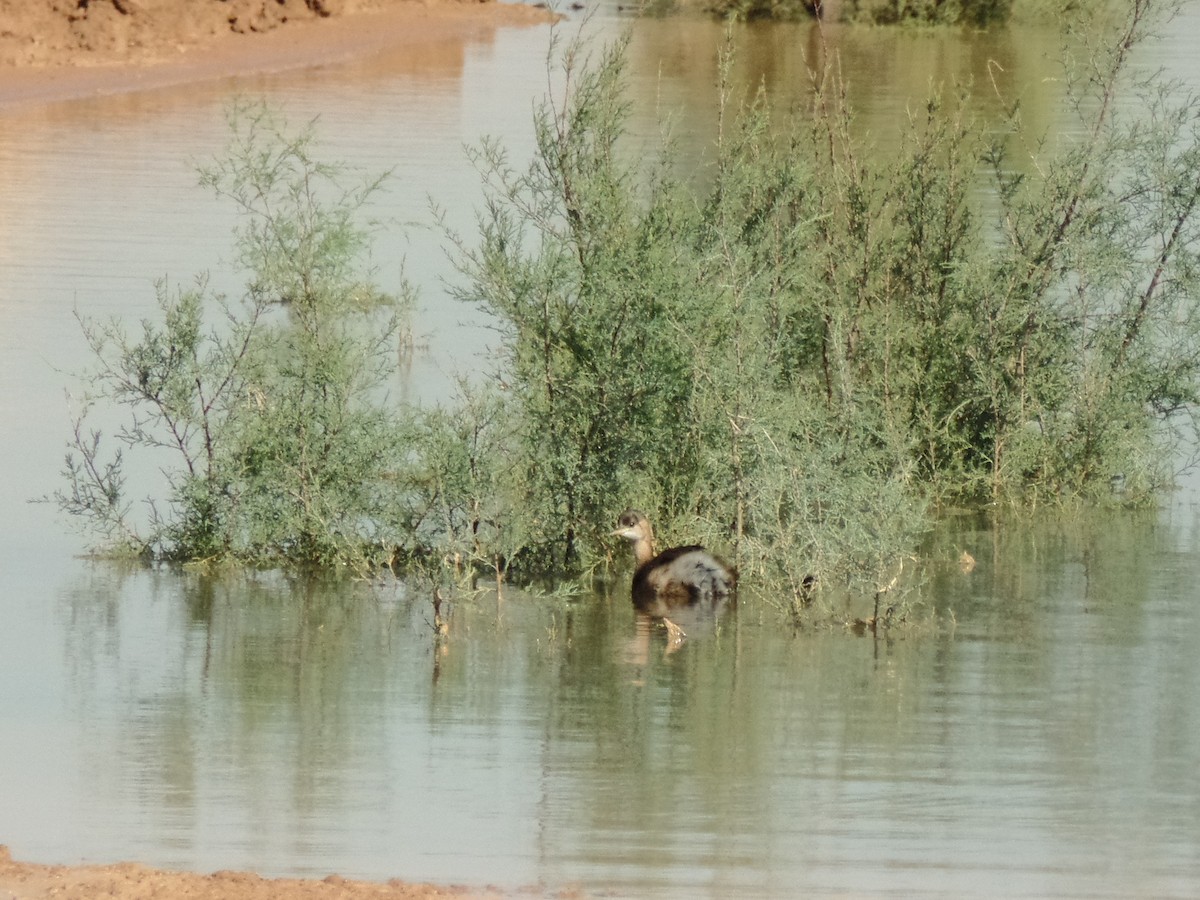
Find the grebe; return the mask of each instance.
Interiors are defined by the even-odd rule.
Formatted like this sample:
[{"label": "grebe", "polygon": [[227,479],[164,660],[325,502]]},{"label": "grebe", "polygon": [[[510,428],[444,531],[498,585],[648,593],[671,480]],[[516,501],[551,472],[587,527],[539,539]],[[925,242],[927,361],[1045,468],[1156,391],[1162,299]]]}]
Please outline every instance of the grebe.
[{"label": "grebe", "polygon": [[698,544],[672,548],[655,555],[652,528],[646,516],[637,510],[628,509],[619,518],[618,527],[612,534],[628,540],[631,544],[637,565],[632,582],[632,599],[635,607],[646,615],[663,620],[672,639],[678,641],[685,635],[681,629],[667,617],[675,610],[696,605],[715,606],[735,593],[737,578],[736,570]]}]

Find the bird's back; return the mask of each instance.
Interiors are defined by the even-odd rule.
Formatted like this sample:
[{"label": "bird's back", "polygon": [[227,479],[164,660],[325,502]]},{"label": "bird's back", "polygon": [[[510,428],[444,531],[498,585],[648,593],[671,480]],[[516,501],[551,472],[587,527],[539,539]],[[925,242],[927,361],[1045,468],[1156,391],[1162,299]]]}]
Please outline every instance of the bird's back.
[{"label": "bird's back", "polygon": [[699,545],[676,547],[665,551],[639,567],[634,574],[632,588],[633,603],[640,609],[650,615],[665,616],[672,609],[699,604],[713,604],[732,595],[736,587],[737,576],[735,570]]}]

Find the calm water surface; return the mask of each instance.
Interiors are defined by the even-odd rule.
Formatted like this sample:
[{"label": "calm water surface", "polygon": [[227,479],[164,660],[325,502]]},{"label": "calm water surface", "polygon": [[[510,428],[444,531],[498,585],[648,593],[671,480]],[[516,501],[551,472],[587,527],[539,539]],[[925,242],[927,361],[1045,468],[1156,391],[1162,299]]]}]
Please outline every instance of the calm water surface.
[{"label": "calm water surface", "polygon": [[[1101,517],[1078,525],[994,529],[973,520],[948,523],[933,541],[949,561],[966,548],[980,561],[970,576],[948,564],[930,588],[951,627],[939,634],[880,643],[839,633],[789,635],[769,613],[750,607],[668,658],[660,636],[638,633],[622,581],[576,601],[486,594],[452,608],[449,639],[434,643],[428,599],[398,584],[316,587],[272,576],[218,579],[89,563],[51,508],[24,503],[55,488],[71,404],[64,397],[85,350],[72,313],[135,319],[153,313],[155,278],[184,282],[205,269],[231,292],[229,211],[196,189],[191,163],[218,152],[224,141],[223,107],[234,92],[268,96],[297,120],[318,116],[328,155],[372,171],[396,166],[374,262],[386,288],[407,273],[422,289],[417,327],[428,346],[406,388],[435,401],[489,355],[487,324],[445,299],[442,243],[427,226],[426,197],[434,197],[454,224],[469,230],[479,185],[460,148],[485,133],[503,137],[517,158],[530,151],[529,109],[546,88],[547,29],[501,30],[492,39],[303,73],[0,111],[0,614],[0,838],[21,858],[62,862],[132,859],[186,869],[251,868],[271,874],[344,875],[562,888],[633,897],[868,895],[1083,897],[1192,896],[1200,893],[1200,626],[1197,492],[1190,482],[1154,515]],[[876,32],[833,32],[867,131],[884,146],[928,82],[1002,72],[1034,121],[1054,126],[1060,100],[1043,57],[1055,38],[1028,30],[992,36]],[[633,31],[634,139],[652,140],[664,127],[688,135],[692,162],[703,165],[720,29],[706,23],[642,22]],[[741,30],[742,84],[764,82],[786,100],[802,98],[810,59],[827,51],[806,26]],[[1181,77],[1200,83],[1190,43],[1200,24],[1192,8],[1153,55]],[[615,34],[617,21],[601,16],[594,29]]]}]

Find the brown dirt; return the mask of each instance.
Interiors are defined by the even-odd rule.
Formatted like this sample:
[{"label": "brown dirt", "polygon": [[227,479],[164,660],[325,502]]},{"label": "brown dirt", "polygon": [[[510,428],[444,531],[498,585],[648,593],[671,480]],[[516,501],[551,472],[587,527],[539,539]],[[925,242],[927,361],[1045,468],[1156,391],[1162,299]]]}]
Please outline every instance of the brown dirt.
[{"label": "brown dirt", "polygon": [[471,0],[0,0],[0,106],[47,102],[97,94],[120,93],[252,73],[304,68],[421,46],[440,40],[485,37],[497,27],[546,23],[554,16],[541,6]]},{"label": "brown dirt", "polygon": [[505,895],[494,889],[473,890],[465,888],[406,883],[396,880],[384,884],[348,880],[334,874],[322,880],[286,879],[268,879],[252,873],[227,871],[205,874],[164,871],[133,863],[89,866],[46,866],[13,861],[7,846],[0,845],[0,900],[93,900],[98,897],[120,900],[305,900],[432,900],[436,898],[463,900],[497,900]]},{"label": "brown dirt", "polygon": [[448,5],[479,6],[485,4],[452,0],[431,3],[412,0],[0,0],[0,66],[80,66],[160,62],[233,35],[255,36],[285,28],[292,30],[320,20],[340,18],[402,7],[429,8]]}]

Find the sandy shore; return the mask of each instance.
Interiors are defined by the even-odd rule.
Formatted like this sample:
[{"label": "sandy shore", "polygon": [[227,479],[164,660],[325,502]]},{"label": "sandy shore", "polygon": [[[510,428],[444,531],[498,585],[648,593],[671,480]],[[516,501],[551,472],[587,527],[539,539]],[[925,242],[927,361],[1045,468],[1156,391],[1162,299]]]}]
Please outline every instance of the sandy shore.
[{"label": "sandy shore", "polygon": [[[498,28],[549,22],[550,13],[530,6],[439,0],[225,0],[89,0],[0,0],[0,108],[143,90],[246,74],[307,68],[441,40],[469,39]],[[389,882],[384,884],[351,881],[332,874],[324,880],[268,879],[246,872],[191,873],[162,871],[134,863],[76,866],[43,865],[14,861],[6,846],[0,845],[0,900],[80,900],[103,897],[131,900],[186,897],[195,900],[333,900],[426,900],[430,898],[496,898],[504,895],[497,890]]]}]

